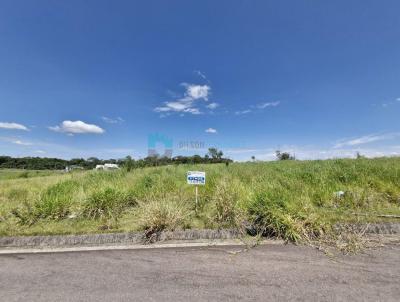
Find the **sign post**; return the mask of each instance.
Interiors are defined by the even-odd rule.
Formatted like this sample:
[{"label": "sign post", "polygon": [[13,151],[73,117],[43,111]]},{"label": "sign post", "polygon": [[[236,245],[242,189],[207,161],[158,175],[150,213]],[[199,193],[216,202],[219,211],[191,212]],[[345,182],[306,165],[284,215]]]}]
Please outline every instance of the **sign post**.
[{"label": "sign post", "polygon": [[197,213],[198,201],[198,185],[196,185],[195,188],[195,196],[196,194],[195,201],[195,207]]},{"label": "sign post", "polygon": [[198,201],[198,186],[201,185],[205,185],[206,177],[205,172],[197,171],[188,171],[187,174],[187,183],[190,185],[195,185],[195,209],[197,213]]}]

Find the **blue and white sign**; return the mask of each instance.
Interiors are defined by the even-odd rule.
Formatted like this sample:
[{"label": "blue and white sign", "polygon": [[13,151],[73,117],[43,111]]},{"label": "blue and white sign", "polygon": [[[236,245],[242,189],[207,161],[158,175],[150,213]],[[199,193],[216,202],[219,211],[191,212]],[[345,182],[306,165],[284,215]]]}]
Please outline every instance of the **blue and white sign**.
[{"label": "blue and white sign", "polygon": [[205,172],[195,171],[188,171],[187,174],[187,183],[193,185],[205,185],[206,179],[206,177]]}]

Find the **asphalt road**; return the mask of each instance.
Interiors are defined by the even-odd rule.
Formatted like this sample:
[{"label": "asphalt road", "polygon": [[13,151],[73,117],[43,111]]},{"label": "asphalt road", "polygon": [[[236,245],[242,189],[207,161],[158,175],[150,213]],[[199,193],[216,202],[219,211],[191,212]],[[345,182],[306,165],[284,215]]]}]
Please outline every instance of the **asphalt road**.
[{"label": "asphalt road", "polygon": [[341,257],[333,260],[314,249],[289,245],[269,245],[257,247],[246,252],[237,252],[242,248],[232,247],[160,249],[148,250],[107,251],[40,254],[0,255],[0,301],[16,301],[240,301],[285,301],[289,300],[306,301],[400,301],[400,246],[390,246],[375,250],[369,250],[362,255]]}]

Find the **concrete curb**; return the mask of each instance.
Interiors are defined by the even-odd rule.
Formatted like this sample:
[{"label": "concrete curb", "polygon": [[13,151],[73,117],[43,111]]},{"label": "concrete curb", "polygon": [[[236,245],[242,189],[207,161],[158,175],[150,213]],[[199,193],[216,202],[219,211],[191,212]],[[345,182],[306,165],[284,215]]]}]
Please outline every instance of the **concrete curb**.
[{"label": "concrete curb", "polygon": [[[215,240],[238,239],[242,237],[242,233],[238,230],[234,229],[230,229],[214,230],[206,229],[204,230],[197,230],[167,231],[154,234],[149,238],[145,237],[144,233],[137,232],[127,233],[114,233],[96,234],[74,235],[31,236],[0,237],[0,248],[25,247],[62,247],[85,246],[114,245],[140,245],[158,242],[168,241],[199,240]],[[373,223],[369,224],[341,224],[334,227],[338,232],[345,231],[349,231],[363,232],[366,234],[400,234],[400,223]]]},{"label": "concrete curb", "polygon": [[[101,251],[135,250],[163,249],[178,248],[180,249],[185,248],[207,248],[230,247],[232,248],[237,247],[242,248],[238,250],[227,250],[227,252],[234,255],[241,252],[245,251],[249,248],[246,243],[237,239],[215,240],[208,239],[201,241],[193,241],[191,240],[187,241],[165,242],[148,245],[139,244],[139,245],[132,244],[128,245],[110,245],[88,246],[60,247],[38,247],[0,248],[0,255],[21,254],[30,254],[53,253]],[[257,245],[282,245],[286,243],[282,240],[262,240],[257,243]]]},{"label": "concrete curb", "polygon": [[344,224],[336,225],[335,227],[336,231],[340,232],[343,231],[351,231],[363,233],[368,234],[400,234],[400,223],[393,223],[387,222],[385,223],[380,223],[358,224]]},{"label": "concrete curb", "polygon": [[230,239],[236,239],[240,237],[239,231],[232,229],[227,229],[223,230],[187,230],[170,232],[168,231],[155,234],[149,238],[146,238],[143,233],[136,232],[128,233],[84,234],[86,235],[63,235],[41,236],[27,236],[5,237],[0,237],[0,247],[52,247],[75,246],[82,246],[126,244],[143,244],[171,240],[188,240],[209,239],[213,240]]}]

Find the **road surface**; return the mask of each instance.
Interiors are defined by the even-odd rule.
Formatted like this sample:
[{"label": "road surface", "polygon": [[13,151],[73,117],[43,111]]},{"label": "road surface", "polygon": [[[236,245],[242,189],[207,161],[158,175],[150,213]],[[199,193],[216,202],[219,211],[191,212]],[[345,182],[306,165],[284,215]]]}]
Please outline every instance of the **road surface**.
[{"label": "road surface", "polygon": [[283,245],[267,245],[258,247],[242,252],[240,247],[181,248],[141,250],[79,252],[38,254],[0,255],[0,300],[9,302],[14,301],[214,301],[285,301],[289,300],[306,301],[400,301],[400,245],[394,245],[367,251],[363,254],[355,256],[341,256],[333,260],[312,248]]}]

